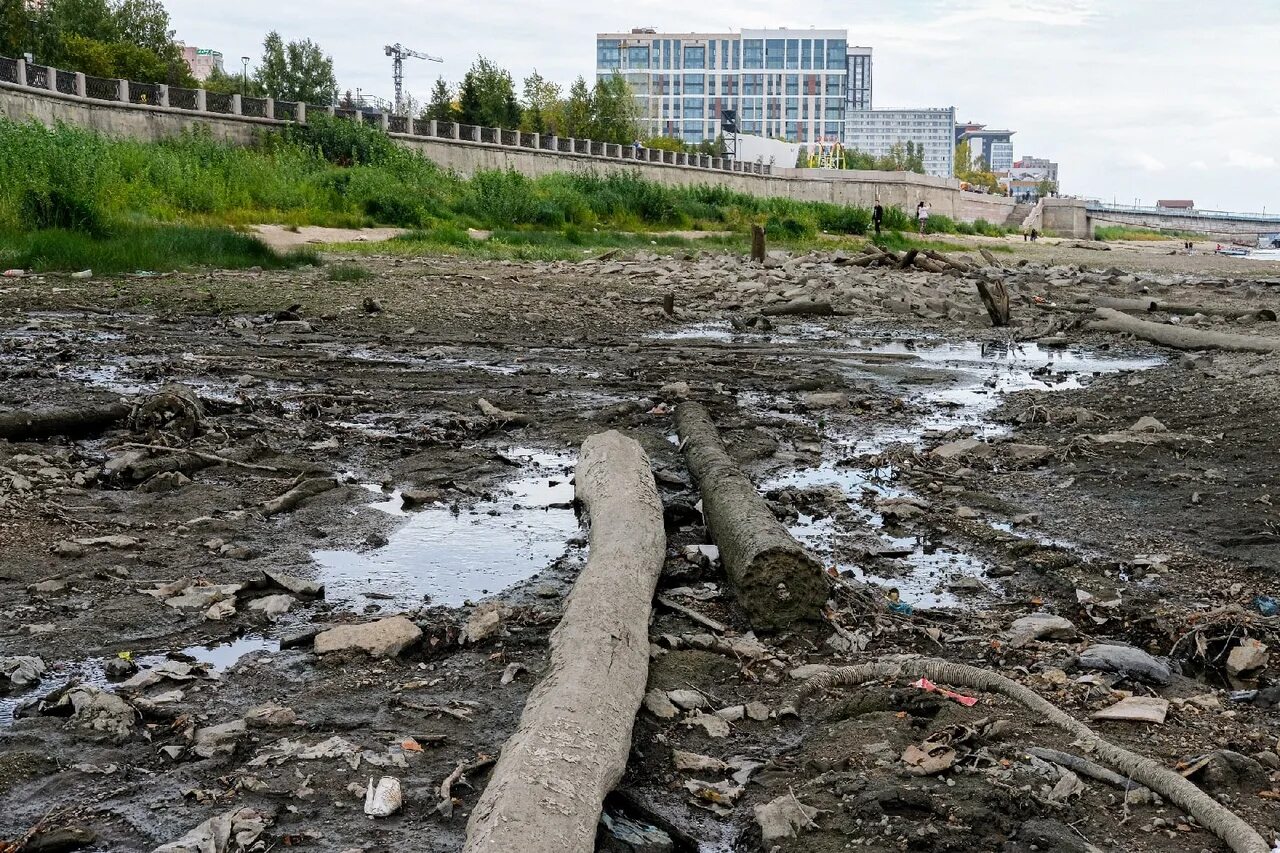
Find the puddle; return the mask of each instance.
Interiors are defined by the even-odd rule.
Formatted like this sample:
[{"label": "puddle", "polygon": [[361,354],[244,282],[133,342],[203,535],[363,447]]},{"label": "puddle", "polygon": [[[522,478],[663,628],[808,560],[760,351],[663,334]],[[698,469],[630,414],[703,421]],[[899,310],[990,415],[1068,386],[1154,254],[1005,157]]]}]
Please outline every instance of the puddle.
[{"label": "puddle", "polygon": [[387,545],[370,551],[313,551],[329,602],[359,610],[371,607],[387,611],[411,610],[426,602],[454,606],[498,592],[544,569],[567,552],[566,541],[580,529],[573,509],[563,508],[573,501],[572,456],[517,448],[505,454],[525,464],[523,475],[501,487],[503,496],[460,511],[440,504],[409,512],[402,509],[398,490],[369,505],[376,510],[407,518],[404,524],[390,535]]},{"label": "puddle", "polygon": [[[858,436],[831,426],[824,429],[822,463],[773,477],[760,484],[763,492],[785,487],[808,488],[835,484],[849,497],[850,507],[863,525],[879,536],[884,546],[908,552],[905,556],[858,562],[833,560],[845,530],[833,519],[802,516],[791,531],[802,543],[864,581],[900,590],[904,600],[921,607],[959,606],[963,599],[945,588],[948,580],[960,576],[983,578],[988,564],[972,556],[913,536],[902,537],[885,530],[882,515],[862,505],[866,491],[874,498],[911,497],[910,491],[895,486],[892,466],[877,468],[861,462],[836,464],[851,457],[873,457],[895,444],[920,445],[928,434],[966,427],[977,437],[994,437],[1009,430],[989,417],[1009,392],[1033,389],[1052,390],[1082,387],[1082,380],[1099,374],[1148,369],[1162,363],[1160,359],[1100,356],[1078,348],[1052,349],[1032,343],[1012,344],[868,339],[850,340],[848,348],[834,352],[856,379],[865,380],[868,372],[878,381],[897,381],[895,388],[909,406],[926,410],[908,423],[884,424]],[[738,399],[743,408],[766,409],[772,415],[795,419],[801,416],[769,410],[765,395],[744,391]],[[989,580],[982,580],[989,589],[996,586]]]},{"label": "puddle", "polygon": [[[13,714],[20,705],[33,698],[39,697],[73,679],[80,683],[113,691],[116,684],[106,677],[104,666],[110,654],[77,661],[51,664],[39,683],[27,691],[0,697],[0,729],[13,724]],[[196,645],[181,649],[178,653],[209,665],[211,674],[219,674],[237,663],[243,656],[255,652],[275,652],[279,650],[279,641],[256,635],[246,635],[230,641],[208,645]],[[168,658],[167,652],[135,654],[132,659],[142,669],[156,666]]]},{"label": "puddle", "polygon": [[747,342],[794,343],[802,341],[837,341],[847,338],[844,332],[814,323],[797,323],[775,320],[775,329],[768,331],[737,332],[726,321],[711,321],[690,325],[678,329],[649,333],[643,337],[647,340],[663,341],[704,340],[720,342]]}]

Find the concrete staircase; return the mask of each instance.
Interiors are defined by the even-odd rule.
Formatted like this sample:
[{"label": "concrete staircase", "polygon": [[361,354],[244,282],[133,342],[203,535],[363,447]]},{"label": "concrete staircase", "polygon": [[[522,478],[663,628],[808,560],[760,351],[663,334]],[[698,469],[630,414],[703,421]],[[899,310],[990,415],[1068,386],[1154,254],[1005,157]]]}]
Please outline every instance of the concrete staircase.
[{"label": "concrete staircase", "polygon": [[1028,203],[1018,203],[1010,212],[1003,225],[1008,228],[1013,228],[1022,229],[1027,219],[1031,214],[1035,207],[1035,205]]}]

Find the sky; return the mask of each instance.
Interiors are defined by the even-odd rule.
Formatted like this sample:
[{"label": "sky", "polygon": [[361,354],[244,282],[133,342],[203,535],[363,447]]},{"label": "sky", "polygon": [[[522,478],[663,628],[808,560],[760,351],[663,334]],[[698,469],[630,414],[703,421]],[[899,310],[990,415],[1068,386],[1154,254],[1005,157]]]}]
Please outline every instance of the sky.
[{"label": "sky", "polygon": [[742,28],[846,28],[851,43],[873,47],[875,108],[956,106],[959,119],[1014,130],[1015,156],[1045,157],[1059,162],[1062,193],[1149,205],[1159,199],[1192,198],[1201,209],[1280,212],[1280,2],[1272,0],[1019,0],[810,0],[802,5],[742,0],[587,2],[580,0],[472,0],[468,2],[385,0],[367,6],[333,0],[166,0],[179,39],[223,52],[228,72],[239,71],[242,54],[257,62],[264,33],[275,28],[286,40],[311,38],[333,56],[340,87],[391,98],[391,63],[382,46],[394,42],[444,58],[443,64],[406,59],[406,90],[424,102],[437,75],[458,82],[479,54],[509,69],[518,82],[533,69],[563,84],[595,72],[595,34],[644,26],[669,31],[735,31]]}]

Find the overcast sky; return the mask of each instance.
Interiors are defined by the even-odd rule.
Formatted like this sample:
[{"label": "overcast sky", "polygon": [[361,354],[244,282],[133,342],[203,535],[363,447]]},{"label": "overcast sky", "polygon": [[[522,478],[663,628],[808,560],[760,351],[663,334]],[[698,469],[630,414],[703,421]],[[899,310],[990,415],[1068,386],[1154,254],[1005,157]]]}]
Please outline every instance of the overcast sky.
[{"label": "overcast sky", "polygon": [[565,84],[594,72],[594,34],[645,26],[674,31],[722,31],[747,27],[848,28],[851,43],[873,46],[875,107],[956,106],[959,118],[1014,129],[1015,156],[1046,156],[1059,162],[1062,192],[1151,204],[1158,198],[1192,198],[1202,208],[1280,211],[1280,3],[1275,0],[931,0],[815,0],[802,4],[737,0],[630,0],[626,3],[589,3],[582,0],[475,0],[459,3],[390,0],[361,4],[331,0],[166,0],[180,39],[223,52],[228,71],[238,71],[242,54],[258,59],[264,33],[275,28],[286,39],[312,38],[334,57],[340,85],[390,98],[392,65],[381,49],[392,41],[445,58],[444,64],[406,61],[406,89],[424,101],[437,74],[456,82],[479,53],[510,69],[518,81],[532,69]]}]

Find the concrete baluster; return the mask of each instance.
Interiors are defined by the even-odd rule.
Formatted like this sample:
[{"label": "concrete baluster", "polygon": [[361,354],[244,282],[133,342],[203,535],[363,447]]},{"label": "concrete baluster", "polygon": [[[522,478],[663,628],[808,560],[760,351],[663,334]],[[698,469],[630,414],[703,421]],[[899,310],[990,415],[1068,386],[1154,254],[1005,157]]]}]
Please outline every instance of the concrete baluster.
[{"label": "concrete baluster", "polygon": [[27,77],[27,65],[25,59],[17,59],[17,85],[24,87],[28,86]]},{"label": "concrete baluster", "polygon": [[207,91],[203,89],[197,89],[195,92],[195,109],[199,112],[207,112]]},{"label": "concrete baluster", "polygon": [[126,79],[119,79],[117,82],[117,99],[123,103],[130,103],[130,94],[129,81]]},{"label": "concrete baluster", "polygon": [[76,72],[74,85],[75,89],[75,94],[81,98],[86,98],[86,81],[85,74],[81,72]]},{"label": "concrete baluster", "polygon": [[270,97],[266,97],[264,105],[264,114],[267,119],[275,119],[274,108],[274,99]]},{"label": "concrete baluster", "polygon": [[163,107],[169,107],[169,86],[165,84],[158,84],[157,89],[157,105]]},{"label": "concrete baluster", "polygon": [[242,99],[240,93],[234,93],[231,97],[231,115],[242,115]]}]

